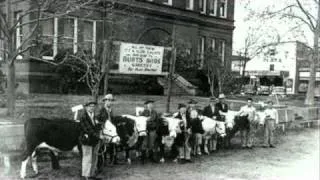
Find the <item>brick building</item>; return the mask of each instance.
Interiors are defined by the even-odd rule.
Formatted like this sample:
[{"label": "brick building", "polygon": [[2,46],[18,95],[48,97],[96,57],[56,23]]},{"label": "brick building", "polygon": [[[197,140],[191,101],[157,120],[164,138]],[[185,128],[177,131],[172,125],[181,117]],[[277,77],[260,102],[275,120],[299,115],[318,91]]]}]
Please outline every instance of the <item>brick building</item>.
[{"label": "brick building", "polygon": [[[40,31],[38,35],[41,36],[41,43],[36,50],[27,53],[41,53],[41,58],[54,61],[55,57],[60,53],[67,50],[75,53],[80,49],[84,49],[89,53],[96,54],[100,53],[101,45],[101,40],[110,38],[112,35],[112,41],[119,41],[155,45],[170,46],[173,29],[175,29],[175,41],[180,49],[186,54],[187,58],[183,59],[185,65],[195,65],[195,69],[203,69],[205,54],[207,49],[212,48],[218,52],[218,58],[213,60],[219,60],[227,68],[231,68],[232,41],[234,26],[234,0],[118,0],[114,8],[106,13],[103,5],[109,0],[105,0],[93,7],[88,7],[61,17],[53,17],[41,22]],[[18,90],[27,93],[46,92],[50,93],[59,92],[57,87],[61,87],[61,78],[53,66],[37,61],[19,56],[16,62]],[[119,88],[119,79],[126,80],[123,84],[127,84],[141,78],[140,76],[131,76],[117,75],[116,70],[111,74],[110,86],[120,90],[126,88]],[[25,10],[32,5],[29,1],[14,0],[12,5],[14,10],[14,16],[17,20]],[[28,31],[28,27],[16,28],[16,33],[15,42],[18,48],[24,36],[24,31]],[[25,16],[19,23],[32,19],[32,16]],[[4,8],[4,1],[0,1],[0,9]],[[0,48],[3,47],[3,41],[0,34]],[[116,66],[117,60],[115,54],[113,62]],[[106,18],[107,24],[103,25],[103,18]],[[3,53],[0,53],[0,60],[3,60]],[[127,9],[126,13],[122,9]],[[164,61],[169,61],[166,57]]]}]

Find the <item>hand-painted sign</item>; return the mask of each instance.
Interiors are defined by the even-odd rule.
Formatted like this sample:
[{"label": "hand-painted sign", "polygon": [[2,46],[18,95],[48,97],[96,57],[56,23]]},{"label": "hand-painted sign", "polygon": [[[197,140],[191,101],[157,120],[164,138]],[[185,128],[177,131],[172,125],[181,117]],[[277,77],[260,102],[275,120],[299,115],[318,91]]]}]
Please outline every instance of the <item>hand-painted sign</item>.
[{"label": "hand-painted sign", "polygon": [[164,47],[147,45],[142,44],[122,43],[121,42],[120,48],[119,67],[119,71],[120,73],[129,74],[139,74],[154,75],[161,74],[162,72],[162,65],[163,59]]}]

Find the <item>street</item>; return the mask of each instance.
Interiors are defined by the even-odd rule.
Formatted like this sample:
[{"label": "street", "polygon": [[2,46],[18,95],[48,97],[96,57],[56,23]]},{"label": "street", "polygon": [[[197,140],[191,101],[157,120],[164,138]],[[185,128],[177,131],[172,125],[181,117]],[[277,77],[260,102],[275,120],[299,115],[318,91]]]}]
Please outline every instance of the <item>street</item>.
[{"label": "street", "polygon": [[[233,180],[248,179],[257,180],[255,179],[271,180],[296,179],[315,180],[319,179],[319,129],[308,128],[289,131],[283,135],[277,135],[277,148],[273,149],[259,147],[259,143],[262,137],[258,137],[258,146],[252,150],[242,149],[238,146],[239,140],[237,136],[233,141],[234,149],[228,150],[221,150],[208,156],[203,155],[199,158],[194,158],[194,163],[190,164],[176,164],[172,162],[166,162],[163,164],[146,163],[144,166],[135,159],[132,165],[117,165],[107,166],[99,176],[104,179],[123,180],[133,180],[138,179],[142,180],[153,179],[173,179],[177,180],[192,179],[199,179],[203,180],[210,179],[229,179]],[[29,179],[79,179],[81,165],[79,156],[71,159],[60,160],[61,169],[56,171],[51,169],[51,165],[49,161],[39,162],[39,170],[40,174],[36,177],[33,177],[33,173],[30,164],[28,170]],[[18,179],[20,167],[20,162],[15,162],[10,175],[3,175],[3,167],[0,168],[0,179]]]}]

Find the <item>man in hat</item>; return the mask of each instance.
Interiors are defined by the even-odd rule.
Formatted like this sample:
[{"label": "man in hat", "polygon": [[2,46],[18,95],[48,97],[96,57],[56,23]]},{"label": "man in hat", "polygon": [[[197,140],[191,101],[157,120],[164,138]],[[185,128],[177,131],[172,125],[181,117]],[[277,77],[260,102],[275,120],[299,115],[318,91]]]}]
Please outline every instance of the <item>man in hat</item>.
[{"label": "man in hat", "polygon": [[190,119],[191,111],[194,110],[198,111],[199,114],[200,112],[200,110],[196,108],[196,106],[198,103],[196,100],[192,99],[191,99],[188,101],[187,114],[186,113],[188,121]]},{"label": "man in hat", "polygon": [[187,112],[187,108],[185,104],[179,104],[178,107],[179,112],[175,114],[174,117],[182,120],[180,124],[181,133],[178,133],[176,139],[175,144],[178,148],[178,152],[179,156],[178,157],[180,161],[180,162],[184,163],[185,162],[192,162],[191,159],[191,148],[189,143],[189,139],[191,135],[191,129],[190,120],[188,117]]},{"label": "man in hat", "polygon": [[267,110],[266,108],[264,112],[265,116],[264,121],[263,121],[259,123],[264,124],[264,146],[262,147],[268,147],[275,148],[274,143],[274,132],[276,124],[278,124],[278,113],[276,109],[274,108],[273,107],[273,103],[272,101],[268,101],[267,104]]},{"label": "man in hat", "polygon": [[98,119],[99,123],[104,124],[108,119],[111,123],[112,121],[113,114],[112,110],[112,106],[114,99],[113,95],[112,94],[108,94],[106,95],[105,95],[103,99],[102,100],[102,101],[104,104],[102,108],[100,110],[98,115]]},{"label": "man in hat", "polygon": [[[113,104],[114,98],[112,94],[108,94],[104,96],[102,100],[103,104],[103,106],[99,111],[99,112],[97,116],[98,123],[102,126],[106,121],[110,121],[112,124],[113,116],[112,106]],[[101,171],[103,167],[103,162],[104,162],[103,156],[99,156],[98,161],[98,171]],[[114,161],[115,165],[117,162],[117,160],[115,154],[114,156],[114,151],[111,150],[110,152],[110,156],[115,158]],[[110,148],[113,149],[115,145],[116,144],[111,144]],[[105,152],[105,156],[104,157],[108,157],[106,156],[108,152]]]},{"label": "man in hat", "polygon": [[157,130],[160,124],[158,114],[154,108],[154,101],[152,100],[148,100],[144,102],[146,108],[145,109],[141,114],[141,116],[143,116],[148,117],[147,124],[147,130],[148,134],[143,144],[145,144],[142,146],[147,146],[147,148],[149,152],[149,157],[151,161],[155,162],[154,154],[157,150],[157,146],[156,142],[157,138]]},{"label": "man in hat", "polygon": [[92,101],[88,101],[84,106],[85,106],[85,110],[79,115],[81,130],[80,140],[82,145],[82,153],[83,151],[82,160],[82,172],[81,174],[83,179],[100,179],[94,177],[96,172],[98,154],[100,139],[102,139],[100,132],[101,128],[99,124],[97,123],[95,114],[96,102]]},{"label": "man in hat", "polygon": [[213,119],[216,120],[220,121],[220,116],[219,109],[216,104],[218,101],[219,100],[215,97],[211,97],[210,100],[209,105],[204,108],[203,111],[203,115]]},{"label": "man in hat", "polygon": [[[221,111],[223,113],[227,113],[228,111],[228,105],[226,103],[225,99],[225,95],[223,94],[219,94],[218,103],[216,105],[220,112]],[[222,120],[223,122],[223,117]]]}]

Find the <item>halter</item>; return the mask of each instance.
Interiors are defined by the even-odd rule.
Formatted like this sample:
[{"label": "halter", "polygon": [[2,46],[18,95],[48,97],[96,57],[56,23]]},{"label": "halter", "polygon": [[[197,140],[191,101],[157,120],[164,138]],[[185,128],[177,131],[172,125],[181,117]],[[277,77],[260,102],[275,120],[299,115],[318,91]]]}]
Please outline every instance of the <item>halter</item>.
[{"label": "halter", "polygon": [[111,138],[109,142],[106,143],[108,143],[112,142],[113,139],[117,137],[119,137],[119,135],[114,135],[114,136],[107,134],[105,134],[102,130],[102,135],[105,136],[110,137]]}]

